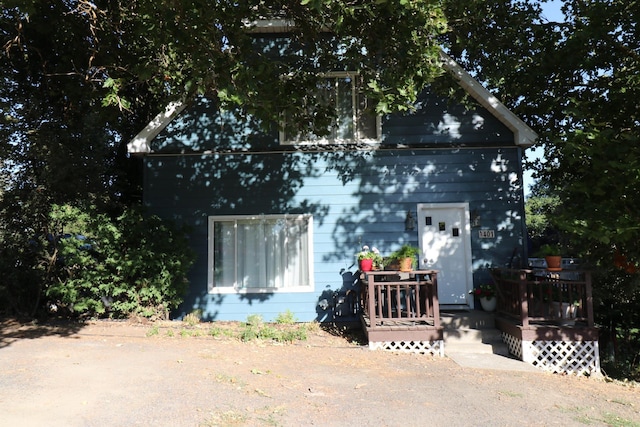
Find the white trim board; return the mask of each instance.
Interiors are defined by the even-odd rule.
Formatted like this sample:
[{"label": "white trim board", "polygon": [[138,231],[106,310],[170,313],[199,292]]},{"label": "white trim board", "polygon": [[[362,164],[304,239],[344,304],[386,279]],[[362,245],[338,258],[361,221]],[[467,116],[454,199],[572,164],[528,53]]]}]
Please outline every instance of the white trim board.
[{"label": "white trim board", "polygon": [[[477,101],[514,133],[515,145],[527,148],[534,144],[538,136],[532,129],[512,112],[449,56],[441,51],[441,58],[444,68],[451,73],[461,86]],[[127,144],[129,154],[144,154],[151,153],[151,143],[155,137],[167,127],[169,123],[185,109],[189,103],[181,101],[176,101],[171,103],[160,113],[140,132]]]}]

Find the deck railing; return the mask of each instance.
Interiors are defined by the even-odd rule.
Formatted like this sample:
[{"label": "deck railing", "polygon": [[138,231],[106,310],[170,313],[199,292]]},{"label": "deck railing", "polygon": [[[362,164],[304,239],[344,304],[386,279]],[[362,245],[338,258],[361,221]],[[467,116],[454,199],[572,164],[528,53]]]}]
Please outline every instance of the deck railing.
[{"label": "deck railing", "polygon": [[428,325],[438,329],[440,325],[440,317],[437,293],[437,270],[416,270],[410,272],[388,271],[371,271],[362,273],[362,306],[371,328],[411,324],[416,325]]},{"label": "deck railing", "polygon": [[591,274],[587,271],[570,270],[558,272],[552,272],[545,270],[528,270],[492,269],[492,276],[497,288],[498,301],[497,313],[518,321],[526,329],[531,324],[555,324],[560,326],[583,325],[589,327],[594,326]]}]

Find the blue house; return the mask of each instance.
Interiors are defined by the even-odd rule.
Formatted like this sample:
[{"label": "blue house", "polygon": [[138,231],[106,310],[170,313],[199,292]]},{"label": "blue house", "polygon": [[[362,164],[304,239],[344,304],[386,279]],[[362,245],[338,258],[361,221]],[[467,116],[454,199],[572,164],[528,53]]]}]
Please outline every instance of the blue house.
[{"label": "blue house", "polygon": [[488,278],[487,267],[515,265],[526,258],[522,161],[524,150],[535,142],[536,134],[451,59],[443,54],[444,65],[477,104],[471,107],[455,103],[425,87],[413,111],[376,117],[363,113],[355,75],[347,71],[326,73],[326,88],[340,115],[328,136],[303,135],[282,131],[277,124],[258,126],[251,118],[220,109],[214,100],[203,97],[187,102],[171,104],[129,143],[130,154],[143,156],[144,174],[143,202],[152,213],[189,225],[191,243],[198,256],[190,276],[190,289],[177,316],[201,309],[205,320],[245,320],[249,314],[260,314],[268,321],[290,309],[299,321],[326,321],[355,315],[347,296],[359,288],[356,255],[364,244],[378,249],[385,256],[405,243],[420,247],[419,268],[437,269],[440,307],[473,309],[475,301],[468,291]]}]

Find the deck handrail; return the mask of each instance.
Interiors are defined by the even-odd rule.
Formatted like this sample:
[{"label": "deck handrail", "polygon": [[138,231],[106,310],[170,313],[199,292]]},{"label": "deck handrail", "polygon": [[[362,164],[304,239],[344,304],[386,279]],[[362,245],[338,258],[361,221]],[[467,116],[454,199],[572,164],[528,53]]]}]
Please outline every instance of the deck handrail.
[{"label": "deck handrail", "polygon": [[378,271],[362,272],[361,278],[362,282],[361,295],[364,314],[368,317],[371,329],[380,328],[393,324],[397,326],[399,322],[408,322],[418,324],[432,324],[435,329],[440,328],[440,317],[437,293],[437,270],[413,270],[408,272],[392,271]]},{"label": "deck handrail", "polygon": [[568,270],[559,272],[544,270],[520,269],[501,269],[497,268],[491,270],[491,276],[496,286],[498,301],[496,313],[517,320],[526,330],[532,323],[539,324],[556,324],[560,325],[583,324],[588,327],[594,327],[593,303],[591,275],[590,271]]}]

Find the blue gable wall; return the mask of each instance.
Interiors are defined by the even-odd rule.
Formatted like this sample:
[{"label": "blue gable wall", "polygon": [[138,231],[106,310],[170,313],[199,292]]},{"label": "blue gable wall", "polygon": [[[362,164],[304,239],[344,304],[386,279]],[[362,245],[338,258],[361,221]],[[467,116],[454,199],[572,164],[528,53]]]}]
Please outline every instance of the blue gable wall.
[{"label": "blue gable wall", "polygon": [[[179,220],[192,228],[191,241],[199,256],[191,274],[191,289],[179,315],[200,307],[209,320],[245,320],[248,314],[261,313],[268,321],[289,308],[302,321],[329,320],[331,313],[318,308],[318,301],[335,290],[352,288],[356,271],[355,254],[363,244],[377,246],[385,255],[406,242],[418,245],[417,231],[406,232],[403,225],[408,210],[416,216],[416,203],[465,202],[481,217],[480,228],[496,230],[496,239],[479,239],[476,229],[472,230],[472,254],[476,280],[480,280],[486,265],[506,265],[516,247],[521,257],[524,238],[521,150],[513,144],[513,134],[482,108],[472,111],[450,106],[442,100],[424,93],[416,113],[385,117],[383,121],[384,142],[378,147],[361,150],[348,146],[339,151],[299,150],[278,145],[276,129],[264,132],[255,125],[218,112],[212,104],[201,101],[178,118],[157,137],[152,147],[156,154],[146,156],[144,199],[152,212]],[[207,217],[211,215],[265,214],[306,213],[313,214],[315,291],[306,293],[243,294],[208,294],[207,289]]]}]

